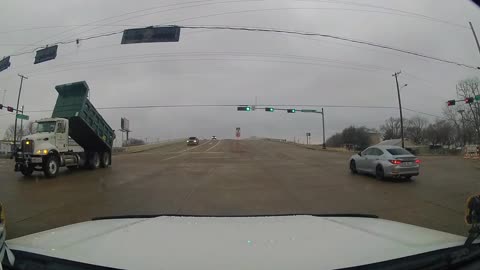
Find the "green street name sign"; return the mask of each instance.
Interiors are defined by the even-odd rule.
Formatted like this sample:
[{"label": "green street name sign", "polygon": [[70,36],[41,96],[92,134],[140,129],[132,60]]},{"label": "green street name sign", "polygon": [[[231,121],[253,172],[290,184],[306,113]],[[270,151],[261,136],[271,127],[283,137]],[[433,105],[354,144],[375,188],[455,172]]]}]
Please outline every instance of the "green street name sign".
[{"label": "green street name sign", "polygon": [[28,115],[18,114],[16,116],[17,119],[25,120],[29,120],[29,116]]}]

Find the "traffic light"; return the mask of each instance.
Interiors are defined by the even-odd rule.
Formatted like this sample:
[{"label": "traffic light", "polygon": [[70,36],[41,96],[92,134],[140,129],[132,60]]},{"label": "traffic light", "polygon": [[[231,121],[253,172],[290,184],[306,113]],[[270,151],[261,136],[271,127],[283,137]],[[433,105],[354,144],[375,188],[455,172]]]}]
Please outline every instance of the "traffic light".
[{"label": "traffic light", "polygon": [[3,108],[3,104],[0,104],[0,110],[4,109]]},{"label": "traffic light", "polygon": [[465,103],[468,104],[473,103],[474,99],[473,97],[468,97],[466,98],[465,99]]},{"label": "traffic light", "polygon": [[295,113],[296,111],[296,109],[287,109],[287,113]]},{"label": "traffic light", "polygon": [[14,110],[14,108],[10,106],[7,106],[7,111],[9,112],[13,112]]},{"label": "traffic light", "polygon": [[251,107],[249,106],[239,106],[241,107],[237,107],[237,111],[251,111]]},{"label": "traffic light", "polygon": [[264,109],[266,110],[264,111],[270,112],[274,112],[275,109],[270,107],[268,107]]},{"label": "traffic light", "polygon": [[447,102],[447,106],[452,106],[456,104],[456,101],[454,100],[450,100],[448,101]]}]

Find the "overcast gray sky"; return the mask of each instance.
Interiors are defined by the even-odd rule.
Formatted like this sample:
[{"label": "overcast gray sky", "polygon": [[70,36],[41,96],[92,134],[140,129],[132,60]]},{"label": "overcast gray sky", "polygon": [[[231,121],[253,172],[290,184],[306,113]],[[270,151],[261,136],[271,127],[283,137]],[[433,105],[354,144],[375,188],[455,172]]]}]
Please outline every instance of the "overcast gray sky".
[{"label": "overcast gray sky", "polygon": [[[12,67],[0,73],[0,102],[6,89],[5,105],[15,105],[19,86],[18,72],[30,77],[24,84],[21,101],[27,111],[52,110],[57,96],[54,85],[84,80],[90,85],[92,102],[96,107],[152,105],[199,104],[253,104],[256,96],[258,104],[293,104],[398,106],[393,72],[401,70],[400,83],[409,85],[402,89],[403,104],[407,108],[439,116],[446,100],[455,97],[455,84],[462,79],[478,75],[478,71],[373,47],[318,37],[295,36],[284,34],[213,30],[182,30],[179,43],[161,43],[120,45],[121,35],[83,41],[78,44],[60,45],[56,60],[33,65],[34,53],[11,58]],[[246,26],[323,33],[379,43],[477,66],[480,62],[480,56],[468,25],[470,20],[480,33],[480,10],[469,1],[434,0],[386,1],[375,0],[355,1],[232,0],[136,1],[59,0],[51,1],[17,0],[2,2],[0,12],[0,57],[52,43],[133,27],[165,24]],[[306,132],[311,132],[315,143],[321,141],[321,116],[317,114],[276,112],[237,112],[234,107],[210,108],[172,108],[101,110],[102,114],[114,129],[119,129],[121,116],[129,118],[133,137],[169,139],[189,136],[233,138],[235,127],[242,127],[242,137],[257,136],[283,138],[304,137]],[[389,116],[398,116],[398,109],[327,108],[325,112],[327,137],[352,124],[376,128]],[[15,119],[4,110],[0,112],[0,136]],[[49,112],[28,112],[32,120],[50,116]],[[406,118],[415,114],[406,110]]]}]

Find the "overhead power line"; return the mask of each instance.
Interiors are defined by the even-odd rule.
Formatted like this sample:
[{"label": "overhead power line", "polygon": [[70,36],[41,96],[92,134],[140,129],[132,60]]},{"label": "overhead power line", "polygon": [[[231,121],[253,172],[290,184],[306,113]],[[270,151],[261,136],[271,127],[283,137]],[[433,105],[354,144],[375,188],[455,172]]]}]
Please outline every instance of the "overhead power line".
[{"label": "overhead power line", "polygon": [[[177,27],[188,29],[226,30],[235,31],[262,32],[266,32],[286,34],[306,36],[316,36],[326,38],[339,40],[347,42],[360,44],[384,49],[394,51],[436,61],[455,65],[473,69],[480,69],[480,67],[476,67],[471,65],[462,63],[455,61],[432,56],[404,49],[401,49],[390,46],[372,42],[353,39],[334,35],[310,32],[304,32],[287,30],[268,28],[247,27],[227,26],[219,26],[211,25],[213,26],[204,25],[206,26],[196,25],[175,25]],[[49,45],[77,43],[81,41],[111,36],[123,33],[123,30],[119,31],[109,32],[75,39],[68,41],[64,41]],[[42,46],[28,51],[11,55],[12,56],[17,56],[32,53],[39,49],[45,48],[47,46]],[[174,25],[168,25],[167,27]]]},{"label": "overhead power line", "polygon": [[471,65],[458,62],[451,60],[444,59],[437,57],[431,56],[416,52],[408,50],[396,48],[390,46],[367,41],[358,40],[334,35],[309,32],[292,31],[288,30],[262,28],[246,27],[224,26],[201,26],[193,25],[189,26],[187,25],[185,26],[179,26],[177,27],[188,29],[199,29],[222,30],[247,31],[254,32],[269,32],[289,34],[307,36],[317,36],[327,38],[340,40],[355,43],[376,47],[399,52],[433,60],[450,64],[454,64],[456,65],[474,69],[480,69],[480,67],[476,67]]},{"label": "overhead power line", "polygon": [[[235,107],[243,105],[241,104],[176,104],[174,105],[146,105],[124,106],[111,106],[97,107],[96,110],[110,110],[133,109],[143,109],[166,108],[195,108],[208,107],[212,108],[217,107]],[[323,104],[258,104],[254,106],[261,107],[281,107],[296,108],[300,107],[323,108],[339,108],[374,109],[398,109],[398,107],[392,106],[380,106],[358,105],[345,105]],[[443,118],[440,116],[423,112],[403,107],[403,109],[409,111],[430,116],[434,117]],[[54,110],[33,110],[25,112],[28,113],[51,112]]]}]

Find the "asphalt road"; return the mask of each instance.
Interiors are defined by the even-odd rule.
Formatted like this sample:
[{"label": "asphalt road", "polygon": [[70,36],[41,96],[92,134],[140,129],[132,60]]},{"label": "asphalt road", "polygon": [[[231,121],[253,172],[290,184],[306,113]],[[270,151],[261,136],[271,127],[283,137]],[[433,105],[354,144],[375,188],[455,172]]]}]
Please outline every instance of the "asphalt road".
[{"label": "asphalt road", "polygon": [[467,230],[463,220],[465,199],[480,190],[480,170],[477,162],[464,160],[459,157],[422,157],[422,174],[412,181],[379,181],[372,177],[350,174],[347,167],[349,154],[336,152],[309,150],[295,145],[263,140],[222,140],[218,141],[204,141],[200,146],[188,147],[183,142],[170,145],[146,152],[113,156],[113,167],[106,169],[69,171],[64,169],[56,179],[46,179],[40,173],[27,178],[13,172],[12,160],[0,160],[0,200],[7,208],[7,237],[12,238],[60,226],[87,220],[99,216],[157,214],[187,214],[236,215],[310,213],[315,214],[338,213],[355,213],[376,214],[383,218],[399,221],[457,234],[466,234]]}]

